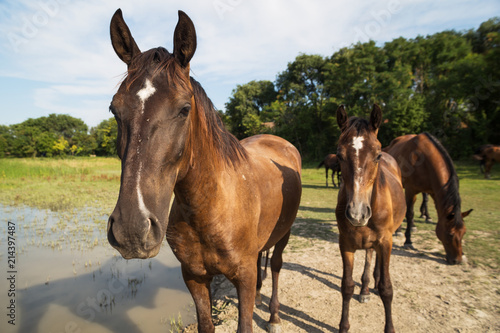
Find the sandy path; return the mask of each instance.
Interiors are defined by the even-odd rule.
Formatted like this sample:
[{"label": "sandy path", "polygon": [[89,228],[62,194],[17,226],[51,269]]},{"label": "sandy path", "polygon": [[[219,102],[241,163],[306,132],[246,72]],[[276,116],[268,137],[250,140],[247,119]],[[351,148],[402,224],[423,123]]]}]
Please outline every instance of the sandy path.
[{"label": "sandy path", "polygon": [[[404,241],[402,238],[395,238],[391,263],[391,276],[394,289],[393,315],[396,332],[500,332],[500,283],[497,270],[469,265],[452,266],[445,264],[442,246],[431,231],[423,231],[415,235],[414,242],[419,250],[406,250],[401,247]],[[340,288],[342,272],[342,266],[338,242],[292,236],[290,249],[284,254],[284,264],[280,277],[280,311],[283,332],[337,332],[341,311],[341,297]],[[362,304],[358,300],[364,255],[364,251],[357,251],[354,272],[356,282],[355,295],[351,303],[350,319],[351,327],[350,332],[383,332],[384,324],[384,312],[382,303],[379,297],[373,294],[369,303]],[[235,290],[227,280],[220,278],[213,283],[215,304],[220,312],[215,316],[216,332],[235,332],[237,327],[237,300]],[[265,332],[266,322],[269,318],[268,304],[271,291],[271,278],[264,280],[262,291],[264,305],[254,308],[254,332]],[[191,326],[185,331],[190,332],[195,331],[195,327]],[[305,244],[309,246],[294,247],[293,244]]]}]

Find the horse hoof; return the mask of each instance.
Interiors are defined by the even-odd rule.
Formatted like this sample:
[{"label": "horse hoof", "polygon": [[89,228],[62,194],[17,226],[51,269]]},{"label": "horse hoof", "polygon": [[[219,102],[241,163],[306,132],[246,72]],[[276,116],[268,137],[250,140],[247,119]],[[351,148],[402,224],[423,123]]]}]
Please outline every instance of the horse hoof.
[{"label": "horse hoof", "polygon": [[268,323],[268,332],[271,333],[281,333],[281,324],[273,323]]},{"label": "horse hoof", "polygon": [[368,295],[360,295],[359,299],[360,303],[365,303],[369,302],[370,298],[370,297],[369,293]]},{"label": "horse hoof", "polygon": [[404,249],[415,250],[416,250],[414,246],[411,244],[404,244]]},{"label": "horse hoof", "polygon": [[402,237],[405,235],[401,232],[397,232],[393,235],[396,237]]},{"label": "horse hoof", "polygon": [[425,222],[428,223],[432,223],[433,222],[432,218],[426,218]]}]

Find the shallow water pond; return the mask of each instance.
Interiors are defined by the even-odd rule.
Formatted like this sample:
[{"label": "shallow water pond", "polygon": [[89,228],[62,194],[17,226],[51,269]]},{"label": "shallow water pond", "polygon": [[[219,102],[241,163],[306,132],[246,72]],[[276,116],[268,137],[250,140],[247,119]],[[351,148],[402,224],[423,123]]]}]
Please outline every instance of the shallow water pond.
[{"label": "shallow water pond", "polygon": [[[70,213],[59,213],[31,208],[0,206],[0,269],[1,273],[0,292],[0,305],[1,311],[0,332],[157,332],[170,330],[172,319],[178,324],[180,315],[184,326],[195,321],[195,312],[190,294],[184,284],[179,264],[166,242],[157,257],[145,260],[126,260],[106,242],[106,216],[99,216],[90,210]],[[9,257],[9,233],[15,225],[15,264]],[[14,300],[15,312],[7,308]],[[13,319],[15,324],[8,323]],[[13,295],[9,290],[15,290]]]}]

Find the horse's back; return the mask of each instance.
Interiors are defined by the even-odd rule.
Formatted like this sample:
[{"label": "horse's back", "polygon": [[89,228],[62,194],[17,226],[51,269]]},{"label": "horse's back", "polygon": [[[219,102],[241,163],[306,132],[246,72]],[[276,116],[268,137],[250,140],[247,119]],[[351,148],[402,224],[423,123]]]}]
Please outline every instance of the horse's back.
[{"label": "horse's back", "polygon": [[252,157],[253,158],[261,158],[271,160],[280,165],[288,167],[300,173],[301,171],[301,156],[295,146],[294,146],[286,140],[277,136],[266,134],[262,134],[249,137],[242,140],[241,143]]},{"label": "horse's back", "polygon": [[297,213],[302,192],[301,177],[301,157],[299,152],[291,143],[277,136],[263,134],[250,137],[240,141],[247,152],[250,166],[254,175],[254,182],[252,190],[260,200],[261,209],[260,214],[258,232],[259,243],[262,250],[269,249],[288,233]]}]

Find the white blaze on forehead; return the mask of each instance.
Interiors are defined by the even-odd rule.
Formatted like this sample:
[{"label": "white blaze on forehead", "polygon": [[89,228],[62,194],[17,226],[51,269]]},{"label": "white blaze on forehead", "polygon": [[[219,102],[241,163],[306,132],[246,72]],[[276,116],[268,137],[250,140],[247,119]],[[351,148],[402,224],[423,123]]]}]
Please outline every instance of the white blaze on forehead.
[{"label": "white blaze on forehead", "polygon": [[144,107],[146,100],[150,97],[156,92],[156,88],[154,87],[149,79],[146,79],[145,84],[143,88],[137,92],[137,96],[138,96],[141,102],[142,106],[142,112],[144,112]]},{"label": "white blaze on forehead", "polygon": [[364,138],[360,136],[356,137],[354,137],[353,140],[352,145],[353,147],[356,151],[356,156],[359,156],[359,150],[363,148],[363,143]]}]

